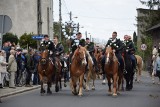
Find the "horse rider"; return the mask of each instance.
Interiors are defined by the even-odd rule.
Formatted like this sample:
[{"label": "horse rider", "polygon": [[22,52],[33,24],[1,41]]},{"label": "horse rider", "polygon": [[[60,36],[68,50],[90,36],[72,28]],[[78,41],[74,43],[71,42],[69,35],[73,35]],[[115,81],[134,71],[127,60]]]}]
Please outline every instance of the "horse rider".
[{"label": "horse rider", "polygon": [[[105,53],[106,47],[110,46],[114,49],[115,53],[116,56],[120,64],[120,66],[123,71],[123,73],[127,73],[127,71],[125,69],[125,65],[124,61],[122,57],[121,51],[123,50],[124,46],[124,45],[121,40],[117,38],[117,32],[113,32],[112,34],[112,38],[109,39],[105,47],[104,51]],[[104,68],[106,56],[104,55],[102,59],[102,70],[104,73]]]},{"label": "horse rider", "polygon": [[59,36],[54,36],[53,41],[53,61],[56,66],[55,61],[56,61],[55,58],[58,58],[61,62],[62,60],[62,54],[64,51],[64,45],[63,47],[62,43],[59,42],[58,37]]},{"label": "horse rider", "polygon": [[48,35],[44,35],[44,39],[41,43],[40,46],[41,50],[48,49],[50,54],[54,53],[53,52],[53,47],[54,49],[53,44],[54,43],[50,40]]},{"label": "horse rider", "polygon": [[136,62],[137,64],[136,60],[136,56],[135,58],[134,54],[136,50],[133,42],[131,39],[131,36],[125,35],[124,38],[125,49],[126,51],[130,56],[133,66],[134,72],[136,69],[136,64],[137,66]]},{"label": "horse rider", "polygon": [[82,35],[81,32],[79,32],[76,34],[76,38],[75,39],[71,39],[71,51],[72,51],[68,59],[68,62],[71,63],[71,59],[73,55],[75,50],[76,50],[78,46],[83,46],[84,48],[85,44],[85,39],[82,39]]},{"label": "horse rider", "polygon": [[90,42],[90,39],[88,38],[86,38],[86,47],[89,52],[90,55],[92,59],[95,66],[96,73],[97,72],[100,70],[98,68],[96,59],[94,55],[95,50],[94,43],[95,42]]}]

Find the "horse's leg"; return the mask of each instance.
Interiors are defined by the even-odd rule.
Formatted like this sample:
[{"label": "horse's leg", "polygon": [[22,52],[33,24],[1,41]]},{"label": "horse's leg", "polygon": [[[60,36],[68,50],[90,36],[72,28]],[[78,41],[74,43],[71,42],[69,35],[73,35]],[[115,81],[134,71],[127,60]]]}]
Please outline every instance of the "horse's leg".
[{"label": "horse's leg", "polygon": [[51,82],[50,79],[47,83],[47,94],[52,94],[52,91],[50,90],[51,86]]},{"label": "horse's leg", "polygon": [[61,78],[62,80],[62,76],[63,75],[59,74],[59,81],[60,89],[62,89],[62,83]]},{"label": "horse's leg", "polygon": [[96,73],[97,72],[93,71],[93,79],[92,90],[95,90],[95,86],[94,82],[96,78]]},{"label": "horse's leg", "polygon": [[67,71],[65,69],[64,74],[64,87],[68,86],[66,85],[67,77]]},{"label": "horse's leg", "polygon": [[77,95],[82,96],[83,95],[82,91],[83,85],[84,74],[83,73],[80,77],[79,86],[79,94]]},{"label": "horse's leg", "polygon": [[126,89],[128,92],[129,88],[129,78],[130,78],[128,74],[125,75],[126,83]]},{"label": "horse's leg", "polygon": [[41,74],[39,74],[40,82],[41,85],[41,89],[40,92],[42,96],[45,92],[43,85],[43,78]]},{"label": "horse's leg", "polygon": [[71,80],[72,92],[75,96],[76,95],[79,94],[77,92],[77,88],[76,90],[77,84],[76,85],[77,80],[76,77],[71,76]]},{"label": "horse's leg", "polygon": [[58,83],[59,81],[59,77],[58,72],[56,72],[55,79],[56,80],[55,83],[55,92],[58,92],[59,91],[59,87]]},{"label": "horse's leg", "polygon": [[141,73],[140,66],[137,66],[137,82],[140,82],[140,77]]},{"label": "horse's leg", "polygon": [[89,91],[90,90],[89,86],[90,76],[91,75],[90,68],[87,74],[86,72],[87,77],[86,82],[86,90]]},{"label": "horse's leg", "polygon": [[124,91],[124,76],[122,72],[121,83],[122,81],[121,85],[122,83],[121,87],[121,90]]},{"label": "horse's leg", "polygon": [[135,80],[136,82],[138,78],[138,71],[137,69],[134,76]]},{"label": "horse's leg", "polygon": [[111,77],[106,74],[106,77],[108,81],[108,85],[109,89],[108,91],[110,96],[112,94],[111,85]]},{"label": "horse's leg", "polygon": [[117,96],[117,81],[118,77],[117,73],[113,75],[113,96]]}]

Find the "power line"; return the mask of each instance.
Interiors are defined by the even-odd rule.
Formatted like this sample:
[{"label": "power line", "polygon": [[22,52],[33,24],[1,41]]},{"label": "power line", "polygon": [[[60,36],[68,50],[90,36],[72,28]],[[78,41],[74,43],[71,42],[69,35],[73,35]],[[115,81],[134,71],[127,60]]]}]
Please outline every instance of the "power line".
[{"label": "power line", "polygon": [[[115,18],[103,17],[93,17],[89,16],[77,15],[78,16],[84,17],[87,18],[91,18],[98,19],[102,19],[115,20],[133,20],[133,18]],[[75,13],[74,15],[76,15]]]}]

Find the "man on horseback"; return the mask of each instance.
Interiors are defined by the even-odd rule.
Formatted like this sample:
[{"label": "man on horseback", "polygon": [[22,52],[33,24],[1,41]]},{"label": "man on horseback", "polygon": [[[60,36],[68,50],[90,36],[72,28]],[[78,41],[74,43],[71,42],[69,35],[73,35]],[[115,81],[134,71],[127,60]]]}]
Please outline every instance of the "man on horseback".
[{"label": "man on horseback", "polygon": [[[109,39],[105,47],[104,51],[105,53],[106,47],[110,46],[114,49],[115,53],[116,56],[120,64],[120,66],[123,71],[123,73],[124,73],[128,72],[125,70],[125,66],[124,61],[122,57],[121,51],[123,50],[124,46],[124,45],[120,39],[117,39],[117,32],[113,32],[112,34],[112,38]],[[102,70],[104,73],[104,68],[106,56],[104,55],[102,59]]]},{"label": "man on horseback", "polygon": [[44,39],[41,43],[40,46],[41,50],[48,49],[50,54],[54,53],[53,52],[53,43],[50,39],[49,41],[49,36],[48,35],[44,35]]},{"label": "man on horseback", "polygon": [[53,41],[53,51],[52,49],[53,53],[53,61],[56,66],[56,61],[55,63],[56,59],[54,58],[58,58],[61,62],[62,61],[62,57],[61,56],[64,51],[64,46],[62,45],[63,44],[58,41],[58,37],[56,36],[54,36]]},{"label": "man on horseback", "polygon": [[126,51],[130,56],[132,63],[134,71],[136,70],[136,64],[137,66],[136,62],[136,59],[134,55],[136,49],[135,48],[133,41],[131,40],[131,36],[125,35],[124,38],[125,49]]},{"label": "man on horseback", "polygon": [[90,39],[88,38],[86,38],[86,47],[89,52],[89,53],[92,58],[96,71],[97,73],[99,70],[97,64],[96,57],[95,59],[94,53],[95,49],[94,44],[94,42],[90,42]]},{"label": "man on horseback", "polygon": [[[76,50],[79,45],[84,47],[85,45],[85,40],[84,39],[80,39],[82,38],[82,35],[79,31],[76,35],[76,38],[75,39],[71,39],[71,49],[72,53],[70,55],[68,59],[68,62],[71,63],[71,59],[73,55],[75,50]],[[68,64],[68,66],[69,66],[69,65]]]}]

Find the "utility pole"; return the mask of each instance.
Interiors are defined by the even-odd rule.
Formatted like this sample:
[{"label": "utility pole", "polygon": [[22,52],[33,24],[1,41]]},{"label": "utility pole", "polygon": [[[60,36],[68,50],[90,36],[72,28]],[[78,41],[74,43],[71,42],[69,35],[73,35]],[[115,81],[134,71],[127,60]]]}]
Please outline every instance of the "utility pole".
[{"label": "utility pole", "polygon": [[85,31],[86,39],[87,37],[87,31]]},{"label": "utility pole", "polygon": [[59,0],[59,39],[61,43],[61,39],[62,29],[61,22],[62,22],[61,9],[61,0]]},{"label": "utility pole", "polygon": [[69,13],[70,19],[71,22],[72,20],[72,12]]},{"label": "utility pole", "polygon": [[[37,0],[37,31],[38,35],[42,34],[42,24],[41,11],[41,0]],[[40,44],[38,40],[37,41],[37,49],[39,49],[39,44]]]},{"label": "utility pole", "polygon": [[160,10],[160,0],[158,0],[158,10]]},{"label": "utility pole", "polygon": [[79,22],[77,25],[77,32],[79,32]]}]

